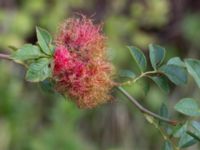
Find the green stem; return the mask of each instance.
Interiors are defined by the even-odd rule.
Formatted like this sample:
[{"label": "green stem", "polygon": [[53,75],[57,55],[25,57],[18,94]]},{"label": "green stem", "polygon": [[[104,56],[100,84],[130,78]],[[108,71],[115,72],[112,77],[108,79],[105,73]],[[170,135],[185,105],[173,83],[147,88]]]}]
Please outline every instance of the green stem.
[{"label": "green stem", "polygon": [[161,121],[166,122],[169,124],[173,125],[177,125],[178,123],[177,121],[168,119],[169,118],[165,118],[152,112],[145,108],[135,99],[130,95],[129,94],[129,93],[124,90],[120,85],[119,87],[117,87],[118,90],[132,102],[142,113],[146,114],[155,118],[156,118]]},{"label": "green stem", "polygon": [[123,83],[120,84],[123,85],[128,85],[133,84],[139,80],[140,79],[144,77],[147,77],[153,74],[161,74],[163,73],[156,70],[152,71],[150,71],[142,73],[137,77],[132,80],[127,81]]},{"label": "green stem", "polygon": [[144,115],[145,117],[148,122],[154,125],[154,126],[160,133],[165,141],[167,141],[171,142],[172,146],[174,150],[180,150],[176,145],[170,138],[167,134],[158,124],[158,123],[155,122],[154,118],[149,118],[152,117],[145,114]]}]

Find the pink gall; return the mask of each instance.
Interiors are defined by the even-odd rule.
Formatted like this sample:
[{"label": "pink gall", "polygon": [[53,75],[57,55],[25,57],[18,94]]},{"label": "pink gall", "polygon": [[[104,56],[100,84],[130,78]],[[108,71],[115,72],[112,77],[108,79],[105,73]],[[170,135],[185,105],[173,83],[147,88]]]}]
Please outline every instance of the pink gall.
[{"label": "pink gall", "polygon": [[61,26],[57,36],[55,40],[56,47],[54,55],[54,59],[53,76],[56,82],[56,90],[63,94],[69,95],[74,102],[81,108],[92,108],[98,105],[106,102],[110,100],[110,91],[114,84],[112,79],[114,72],[114,68],[111,63],[107,60],[105,38],[102,33],[101,26],[97,25],[94,25],[92,21],[84,16],[77,18],[71,18],[65,21]]}]

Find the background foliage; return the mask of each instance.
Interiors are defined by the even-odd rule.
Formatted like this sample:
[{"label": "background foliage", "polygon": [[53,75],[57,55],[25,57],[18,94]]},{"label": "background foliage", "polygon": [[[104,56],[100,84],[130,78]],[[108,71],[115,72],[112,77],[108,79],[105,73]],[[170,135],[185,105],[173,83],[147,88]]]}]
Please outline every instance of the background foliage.
[{"label": "background foliage", "polygon": [[[106,150],[139,150],[160,149],[162,146],[162,140],[157,130],[156,130],[144,120],[141,114],[123,97],[114,91],[113,96],[114,102],[111,104],[107,104],[91,110],[80,110],[72,103],[64,100],[60,95],[50,95],[43,92],[38,84],[31,84],[24,81],[25,70],[22,66],[6,61],[0,61],[0,150],[52,150],[56,149],[65,150]],[[36,43],[35,25],[38,25],[49,30],[55,36],[58,25],[61,21],[77,12],[81,12],[89,16],[93,16],[94,20],[98,23],[103,22],[105,34],[108,36],[109,56],[119,69],[123,68],[132,69],[138,71],[127,50],[126,45],[134,45],[141,48],[148,55],[147,48],[149,43],[157,43],[166,47],[168,58],[174,56],[199,58],[200,54],[200,26],[199,13],[200,3],[198,0],[110,0],[90,0],[86,1],[82,0],[36,0],[32,1],[22,0],[0,0],[0,48],[2,53],[9,50],[8,46],[12,45],[19,47],[24,43]],[[126,89],[137,98],[142,100],[140,102],[152,110],[158,112],[163,102],[171,108],[179,99],[189,96],[193,97],[198,101],[200,98],[199,89],[190,78],[188,87],[174,87],[174,85],[170,85],[171,91],[168,95],[160,90],[150,81],[148,86],[146,81],[140,81],[132,86],[130,86]],[[174,109],[170,109],[170,115],[181,119],[184,117],[175,113]],[[198,144],[189,149],[199,150]]]}]

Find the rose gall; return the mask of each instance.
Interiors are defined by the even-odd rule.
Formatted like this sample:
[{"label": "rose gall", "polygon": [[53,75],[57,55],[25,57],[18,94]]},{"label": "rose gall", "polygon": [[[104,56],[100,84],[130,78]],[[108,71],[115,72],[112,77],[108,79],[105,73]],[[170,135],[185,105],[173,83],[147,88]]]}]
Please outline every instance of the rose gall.
[{"label": "rose gall", "polygon": [[102,33],[102,29],[100,25],[94,25],[91,19],[89,19],[84,16],[70,18],[61,24],[61,25],[55,40],[56,47],[54,55],[53,68],[53,76],[56,83],[56,90],[61,93],[68,96],[81,108],[92,108],[98,105],[106,102],[110,100],[110,91],[114,84],[112,78],[114,73],[114,69],[111,63],[107,60],[106,49],[106,39]]}]

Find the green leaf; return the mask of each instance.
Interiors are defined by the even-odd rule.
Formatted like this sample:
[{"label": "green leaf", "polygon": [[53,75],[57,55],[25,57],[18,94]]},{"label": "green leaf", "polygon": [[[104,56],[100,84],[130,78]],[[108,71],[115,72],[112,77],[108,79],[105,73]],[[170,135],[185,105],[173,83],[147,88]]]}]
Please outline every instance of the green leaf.
[{"label": "green leaf", "polygon": [[187,131],[187,135],[188,134],[198,141],[200,142],[200,137],[198,135],[197,136],[195,132]]},{"label": "green leaf", "polygon": [[31,64],[28,69],[26,75],[26,80],[32,82],[37,82],[42,81],[51,76],[51,69],[49,67],[50,62],[49,59],[45,58],[41,58],[43,59],[40,59],[36,62]]},{"label": "green leaf", "polygon": [[168,109],[166,105],[166,104],[163,103],[161,106],[160,110],[160,114],[162,117],[169,118]]},{"label": "green leaf", "polygon": [[143,81],[142,87],[144,95],[146,96],[150,90],[150,85],[148,81],[144,79],[143,79],[142,83]]},{"label": "green leaf", "polygon": [[147,62],[144,54],[141,50],[133,46],[128,46],[130,52],[132,56],[136,62],[141,72],[144,72],[145,71],[147,66]]},{"label": "green leaf", "polygon": [[199,136],[200,134],[200,122],[194,121],[193,120],[192,125],[194,128],[195,129],[199,132]]},{"label": "green leaf", "polygon": [[50,43],[51,45],[52,39],[52,38],[50,34],[45,30],[39,27],[36,27],[36,31],[37,35],[38,43],[40,46],[43,52],[48,55],[52,55],[51,49],[49,47]]},{"label": "green leaf", "polygon": [[175,110],[176,110],[181,113],[186,115],[194,117],[196,116],[200,116],[200,109],[197,102],[193,99],[191,98],[185,98],[181,100],[175,105]]},{"label": "green leaf", "polygon": [[158,45],[152,44],[150,44],[149,47],[150,55],[150,59],[152,66],[156,71],[157,67],[157,66],[161,65],[162,61],[163,62],[165,55],[165,49],[162,47]]},{"label": "green leaf", "polygon": [[[191,124],[192,126],[191,132],[188,133],[192,133],[190,135],[192,136],[200,142],[200,122],[194,121],[193,120]],[[193,132],[193,136],[192,134]]]},{"label": "green leaf", "polygon": [[55,46],[51,44],[50,43],[49,47],[52,54],[54,54],[55,48]]},{"label": "green leaf", "polygon": [[193,137],[186,133],[183,133],[180,139],[179,144],[178,144],[180,148],[185,148],[190,146],[196,143],[197,142]]},{"label": "green leaf", "polygon": [[152,79],[160,88],[160,89],[167,93],[169,93],[169,85],[167,80],[165,76],[153,76],[148,78]]},{"label": "green leaf", "polygon": [[185,63],[178,57],[172,57],[174,58],[169,59],[167,63],[167,64],[176,65],[181,67],[185,67]]},{"label": "green leaf", "polygon": [[14,60],[25,61],[23,60],[35,59],[39,58],[43,56],[44,56],[42,52],[40,51],[39,47],[35,46],[31,44],[25,44],[25,45],[13,53],[12,57]]},{"label": "green leaf", "polygon": [[184,123],[183,125],[177,126],[176,125],[174,132],[173,130],[173,135],[174,137],[179,138],[185,133],[186,133],[188,125],[188,122]]},{"label": "green leaf", "polygon": [[174,130],[173,136],[176,138],[180,138],[179,143],[179,147],[183,148],[188,147],[196,143],[196,140],[191,136],[187,133],[189,123],[187,121],[186,123],[180,126],[180,125],[175,127],[175,132]]},{"label": "green leaf", "polygon": [[7,47],[14,51],[17,51],[19,49],[17,47],[10,45]]},{"label": "green leaf", "polygon": [[[168,108],[167,108],[166,104],[163,103],[161,106],[159,114],[161,114],[159,115],[165,118],[169,118]],[[163,125],[163,127],[167,132],[168,126],[168,124],[164,122],[160,121],[159,122],[159,123],[162,127]]]},{"label": "green leaf", "polygon": [[191,76],[193,77],[197,84],[200,89],[200,61],[195,59],[185,59],[185,61],[186,67]]},{"label": "green leaf", "polygon": [[53,82],[47,79],[39,83],[40,87],[44,92],[49,93],[54,93],[54,86]]},{"label": "green leaf", "polygon": [[187,83],[187,72],[185,68],[175,65],[174,65],[168,64],[170,65],[163,65],[159,70],[165,74],[171,81],[177,85],[182,85]]},{"label": "green leaf", "polygon": [[121,70],[119,73],[120,76],[122,77],[131,78],[132,79],[136,77],[136,74],[133,72],[129,70]]},{"label": "green leaf", "polygon": [[169,141],[165,141],[163,146],[162,150],[173,150],[173,146],[172,145]]},{"label": "green leaf", "polygon": [[200,122],[194,121],[191,122],[191,126],[190,130],[187,131],[187,135],[188,134],[194,138],[195,139],[199,141],[200,143]]}]

